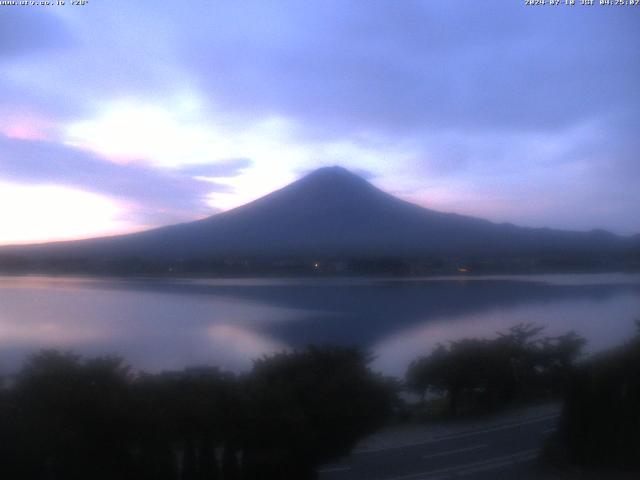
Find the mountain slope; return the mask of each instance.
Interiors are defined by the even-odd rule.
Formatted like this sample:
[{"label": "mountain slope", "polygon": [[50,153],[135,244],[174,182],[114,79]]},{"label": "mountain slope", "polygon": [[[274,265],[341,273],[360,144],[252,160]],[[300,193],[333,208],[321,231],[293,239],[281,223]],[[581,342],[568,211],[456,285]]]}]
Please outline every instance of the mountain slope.
[{"label": "mountain slope", "polygon": [[129,257],[177,259],[218,258],[230,257],[363,256],[389,255],[402,256],[482,254],[487,255],[538,254],[549,252],[605,252],[631,248],[638,245],[637,239],[621,237],[602,231],[580,232],[524,228],[508,224],[498,224],[472,217],[436,212],[398,199],[376,188],[363,179],[340,167],[329,167],[317,170],[284,188],[243,206],[199,221],[165,227],[135,234],[78,241],[0,249],[0,253],[26,255],[30,257],[124,258]]}]

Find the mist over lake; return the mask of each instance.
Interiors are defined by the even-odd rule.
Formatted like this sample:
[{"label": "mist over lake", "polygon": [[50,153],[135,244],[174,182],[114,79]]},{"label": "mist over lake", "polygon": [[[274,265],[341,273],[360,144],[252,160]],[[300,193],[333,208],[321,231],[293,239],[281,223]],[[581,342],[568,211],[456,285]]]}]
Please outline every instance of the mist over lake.
[{"label": "mist over lake", "polygon": [[640,274],[563,275],[417,278],[408,279],[350,278],[237,279],[123,279],[86,277],[0,276],[0,372],[16,370],[26,355],[43,348],[56,348],[89,355],[115,354],[122,356],[136,368],[153,371],[207,364],[238,372],[250,369],[252,359],[268,353],[314,344],[359,345],[376,356],[372,366],[383,373],[401,376],[410,361],[442,342],[470,336],[489,337],[517,323],[531,322],[545,327],[549,336],[573,329],[588,340],[587,351],[594,352],[619,344],[634,333],[634,319],[640,318]]}]

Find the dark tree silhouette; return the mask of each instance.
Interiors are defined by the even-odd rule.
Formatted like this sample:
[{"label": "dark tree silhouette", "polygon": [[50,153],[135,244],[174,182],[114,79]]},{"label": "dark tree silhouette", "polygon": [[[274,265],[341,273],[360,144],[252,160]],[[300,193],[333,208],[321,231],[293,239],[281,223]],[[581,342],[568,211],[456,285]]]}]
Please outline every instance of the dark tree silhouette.
[{"label": "dark tree silhouette", "polygon": [[236,376],[214,368],[201,367],[187,369],[181,372],[168,372],[156,375],[142,374],[133,385],[134,399],[133,408],[136,413],[137,423],[135,440],[138,454],[138,462],[141,466],[143,478],[179,478],[187,480],[218,477],[222,468],[216,455],[216,449],[224,448],[239,435],[243,422],[242,401]]},{"label": "dark tree silhouette", "polygon": [[319,463],[347,453],[358,439],[378,427],[392,408],[394,392],[389,383],[368,370],[368,356],[356,349],[310,347],[304,351],[279,354],[257,360],[252,371],[241,378],[209,367],[188,368],[183,371],[133,375],[130,368],[119,358],[107,357],[84,360],[74,354],[46,351],[30,357],[9,388],[0,388],[0,477],[30,480],[123,479],[148,480],[210,480],[312,478]]},{"label": "dark tree silhouette", "polygon": [[19,478],[63,478],[71,480],[90,477],[97,479],[118,477],[127,479],[130,460],[126,448],[129,431],[127,419],[129,369],[119,358],[99,358],[83,363],[74,354],[46,351],[30,358],[17,377],[8,408],[15,423],[15,457],[6,459],[6,467]]},{"label": "dark tree silhouette", "polygon": [[262,472],[255,478],[275,479],[290,478],[303,479],[315,477],[315,469],[319,464],[348,453],[358,439],[379,427],[393,407],[394,393],[388,381],[372,373],[367,366],[370,359],[359,349],[309,347],[302,351],[283,353],[257,360],[247,383],[250,402],[249,412],[251,429],[245,446],[246,464],[252,479],[255,472]]},{"label": "dark tree silhouette", "polygon": [[634,338],[622,346],[594,357],[585,362],[571,378],[569,389],[562,414],[556,448],[571,463],[595,467],[613,467],[640,470],[640,322],[638,322],[638,332]]},{"label": "dark tree silhouette", "polygon": [[528,324],[519,324],[500,334],[494,339],[463,339],[452,342],[447,346],[440,345],[428,355],[420,358],[411,363],[405,376],[406,384],[409,389],[421,395],[423,399],[428,391],[446,394],[449,402],[449,412],[452,416],[460,413],[461,404],[465,404],[466,410],[492,409],[518,399],[532,398],[540,395],[559,394],[565,384],[559,380],[566,380],[575,361],[581,353],[585,341],[573,332],[557,337],[541,337],[544,328]]}]

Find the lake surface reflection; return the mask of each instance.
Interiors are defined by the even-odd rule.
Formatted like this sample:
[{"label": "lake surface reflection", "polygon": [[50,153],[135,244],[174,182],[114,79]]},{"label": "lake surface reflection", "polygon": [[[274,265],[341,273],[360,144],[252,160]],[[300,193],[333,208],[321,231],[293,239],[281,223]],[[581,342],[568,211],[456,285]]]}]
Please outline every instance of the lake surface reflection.
[{"label": "lake surface reflection", "polygon": [[635,332],[634,319],[640,318],[640,274],[601,274],[596,275],[573,275],[384,279],[338,278],[199,280],[66,278],[26,276],[18,277],[0,277],[0,372],[9,372],[18,367],[26,355],[42,348],[68,349],[86,355],[119,354],[136,367],[151,371],[182,368],[187,365],[210,364],[237,371],[249,368],[253,358],[274,351],[314,344],[360,345],[375,354],[374,368],[388,374],[402,375],[409,362],[419,355],[426,353],[438,343],[466,336],[490,336],[517,323],[530,322],[546,326],[550,335],[573,329],[589,340],[588,351],[596,351],[621,343]]}]

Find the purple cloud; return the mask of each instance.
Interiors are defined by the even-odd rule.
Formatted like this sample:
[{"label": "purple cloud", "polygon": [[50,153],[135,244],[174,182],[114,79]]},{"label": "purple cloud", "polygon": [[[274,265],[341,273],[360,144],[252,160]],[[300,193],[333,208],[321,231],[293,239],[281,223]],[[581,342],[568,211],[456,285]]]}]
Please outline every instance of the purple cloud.
[{"label": "purple cloud", "polygon": [[241,169],[250,165],[250,161],[246,159],[228,161],[223,163],[178,169],[162,169],[136,164],[122,164],[114,163],[89,152],[47,141],[13,139],[0,134],[0,180],[25,184],[56,184],[105,195],[132,205],[131,212],[141,218],[137,220],[155,223],[167,223],[171,221],[189,220],[215,212],[206,202],[206,196],[213,192],[227,192],[230,188],[224,184],[196,179],[194,175],[221,177],[231,177],[237,175]]},{"label": "purple cloud", "polygon": [[[292,125],[292,138],[299,146],[345,142],[371,151],[371,166],[345,157],[341,164],[369,171],[384,189],[386,172],[394,170],[396,191],[423,188],[420,198],[428,198],[432,185],[475,186],[478,203],[507,203],[522,216],[494,219],[535,224],[573,222],[574,228],[600,226],[626,232],[640,230],[634,205],[640,204],[636,113],[640,108],[640,58],[632,47],[640,42],[640,17],[633,8],[577,7],[528,8],[519,2],[489,1],[473,3],[371,0],[365,3],[340,0],[217,3],[195,0],[187,8],[177,3],[115,1],[74,10],[66,8],[36,15],[24,9],[7,9],[0,18],[0,119],[13,111],[35,112],[61,125],[99,115],[99,102],[129,98],[160,104],[177,93],[194,92],[206,102],[202,114],[233,132],[265,119],[283,118]],[[174,197],[177,210],[201,211],[203,195],[218,187],[180,172],[144,167],[126,167],[147,180],[148,191],[127,182],[123,167],[93,167],[105,181],[102,187],[64,167],[80,163],[71,155],[58,163],[54,182],[114,191],[120,184],[124,194],[142,204],[169,207]],[[26,160],[22,167],[12,164],[12,181],[37,182],[43,177],[36,163]],[[290,172],[306,170],[327,161],[313,155],[287,165]],[[60,158],[65,148],[52,142],[39,145],[39,156]],[[543,196],[546,206],[534,217],[527,217],[528,204]],[[14,162],[31,150],[13,146]],[[491,217],[495,211],[474,211]],[[393,148],[405,155],[394,158]]]}]

